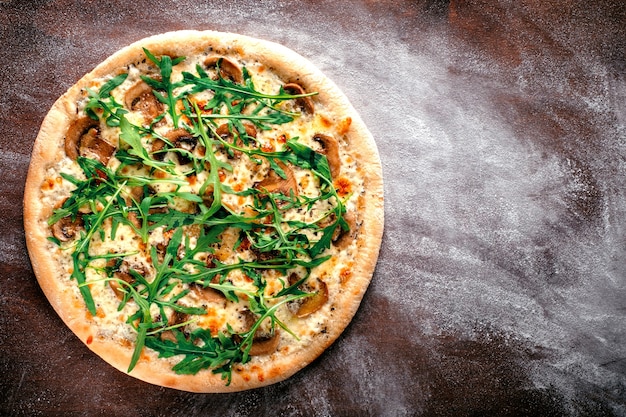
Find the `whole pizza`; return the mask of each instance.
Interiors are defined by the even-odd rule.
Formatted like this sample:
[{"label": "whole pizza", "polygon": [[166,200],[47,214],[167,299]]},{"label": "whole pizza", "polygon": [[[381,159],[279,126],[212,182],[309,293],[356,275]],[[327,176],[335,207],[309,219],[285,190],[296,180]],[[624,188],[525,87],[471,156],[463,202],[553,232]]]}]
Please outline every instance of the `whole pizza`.
[{"label": "whole pizza", "polygon": [[373,139],[355,110],[338,88],[306,59],[281,45],[240,35],[207,31],[179,31],[147,38],[120,50],[85,76],[57,100],[44,120],[34,146],[25,190],[24,217],[28,249],[39,284],[61,319],[90,349],[116,368],[153,384],[195,392],[239,391],[283,381],[319,356],[341,333],[353,318],[371,278],[376,264],[383,228],[383,195],[381,165]]}]

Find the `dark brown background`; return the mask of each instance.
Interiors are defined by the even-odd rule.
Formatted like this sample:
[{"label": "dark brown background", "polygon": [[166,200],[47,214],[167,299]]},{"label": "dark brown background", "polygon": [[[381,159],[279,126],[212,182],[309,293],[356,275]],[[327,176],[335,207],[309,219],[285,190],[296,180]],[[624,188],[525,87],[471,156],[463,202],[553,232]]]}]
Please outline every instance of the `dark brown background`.
[{"label": "dark brown background", "polygon": [[[92,2],[43,1],[0,1],[0,281],[0,413],[7,415],[61,415],[404,416],[626,415],[626,6],[622,0],[364,1],[169,1],[124,0]],[[313,364],[289,380],[267,388],[229,395],[197,395],[151,386],[115,370],[94,355],[67,330],[46,301],[33,276],[24,244],[21,203],[29,158],[38,127],[54,100],[91,68],[118,49],[149,34],[187,28],[232,31],[280,42],[309,58],[343,89],[369,126],[379,146],[385,174],[386,230],[376,273],[359,312],[343,336]]]}]

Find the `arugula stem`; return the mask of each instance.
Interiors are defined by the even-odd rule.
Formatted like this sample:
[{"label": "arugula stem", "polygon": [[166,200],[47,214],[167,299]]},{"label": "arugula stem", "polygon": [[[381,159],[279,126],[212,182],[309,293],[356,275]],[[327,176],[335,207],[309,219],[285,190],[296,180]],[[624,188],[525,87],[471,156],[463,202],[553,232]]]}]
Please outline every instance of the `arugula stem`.
[{"label": "arugula stem", "polygon": [[[114,172],[96,160],[79,157],[77,161],[87,180],[81,180],[63,173],[62,177],[74,186],[74,191],[61,207],[48,220],[52,224],[67,216],[82,217],[81,208],[89,205],[92,213],[85,215],[89,226],[72,244],[56,243],[64,249],[72,248],[73,277],[89,311],[95,317],[97,308],[89,287],[96,280],[87,282],[86,271],[95,259],[107,259],[107,266],[96,269],[98,274],[110,274],[102,281],[116,281],[124,294],[117,310],[134,305],[136,309],[126,321],[136,332],[135,345],[128,368],[130,373],[140,360],[144,346],[157,351],[161,357],[184,356],[173,368],[178,373],[196,373],[201,369],[210,368],[230,383],[234,364],[248,362],[255,334],[267,319],[273,333],[277,325],[297,340],[296,335],[276,316],[282,305],[314,295],[298,289],[314,268],[329,260],[331,256],[322,252],[328,247],[335,227],[343,225],[344,204],[334,189],[327,158],[291,138],[281,151],[266,152],[258,147],[249,146],[243,121],[250,122],[262,130],[278,129],[301,115],[280,109],[280,102],[318,94],[288,94],[281,88],[279,94],[266,94],[256,90],[245,67],[243,71],[244,83],[238,84],[219,76],[214,80],[203,70],[197,67],[197,75],[183,71],[180,81],[173,81],[173,68],[185,58],[156,57],[144,48],[146,56],[159,68],[161,78],[142,76],[165,109],[147,128],[132,124],[123,105],[115,101],[110,93],[125,82],[128,74],[122,74],[106,82],[98,92],[88,91],[89,99],[84,111],[90,117],[101,120],[118,131],[120,147],[115,155],[121,164]],[[227,152],[239,151],[258,163],[265,157],[278,175],[284,175],[278,163],[309,171],[320,180],[319,194],[312,197],[268,193],[254,188],[237,192],[220,181],[220,171],[233,172],[233,166],[219,159],[215,153],[223,147]],[[256,316],[256,321],[246,332],[236,334],[228,324],[216,334],[202,327],[188,332],[193,316],[207,313],[204,307],[190,306],[180,301],[189,293],[191,284],[199,284],[220,291],[230,300],[238,300],[238,293]],[[90,254],[90,244],[96,233],[102,233],[105,220],[111,221],[111,239],[115,238],[119,224],[128,225],[147,247],[146,259],[151,265],[151,274],[144,276],[132,267],[127,271],[134,279],[130,282],[112,276],[133,252]],[[268,257],[247,261],[240,257],[234,263],[223,263],[215,259],[209,264],[203,260],[223,244],[219,236],[229,229],[237,229],[240,237],[232,250],[237,250],[243,239],[249,239],[251,250],[262,253]],[[167,121],[167,114],[171,119],[171,128],[185,128],[205,149],[204,153],[179,147],[165,138],[159,121]],[[267,271],[276,271],[284,276],[294,269],[304,269],[305,277],[289,287],[281,278],[282,290],[271,296],[265,296]],[[150,149],[150,141],[159,139],[166,143],[158,154],[174,153],[191,161],[192,169],[184,172],[187,177],[181,179],[175,163],[168,159],[159,160]],[[251,196],[254,215],[239,215],[222,203],[224,195]],[[287,220],[289,210],[311,209],[324,200],[332,205],[313,222]],[[242,139],[244,145],[222,139],[216,132],[221,119]],[[238,270],[253,280],[250,287],[240,287],[227,280],[229,274]],[[189,177],[208,171],[197,192],[188,190]],[[181,323],[168,324],[167,310],[192,316]],[[158,228],[167,238],[159,250],[148,243]],[[212,94],[202,112],[194,94],[209,90]],[[180,199],[198,208],[185,212],[171,208]],[[141,197],[124,195],[121,191],[142,186]],[[317,222],[334,214],[337,219],[331,224],[321,228]],[[174,334],[176,341],[166,340],[159,335],[167,330]],[[193,242],[185,227],[200,231]],[[172,184],[172,191],[159,191],[158,184]],[[219,275],[219,283],[212,282]]]}]

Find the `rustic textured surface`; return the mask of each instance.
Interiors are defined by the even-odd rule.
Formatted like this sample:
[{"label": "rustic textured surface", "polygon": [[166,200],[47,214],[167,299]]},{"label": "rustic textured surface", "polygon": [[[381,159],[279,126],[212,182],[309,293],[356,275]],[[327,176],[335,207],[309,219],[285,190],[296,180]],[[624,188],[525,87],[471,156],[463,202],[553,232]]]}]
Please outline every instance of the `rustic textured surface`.
[{"label": "rustic textured surface", "polygon": [[[626,415],[626,7],[624,2],[575,0],[467,1],[457,0],[375,1],[159,2],[141,0],[100,2],[98,10],[87,2],[59,1],[0,1],[0,147],[0,415],[168,415],[401,416]],[[25,248],[21,204],[30,151],[41,121],[56,98],[104,58],[129,43],[151,34],[185,28],[231,31],[280,42],[311,59],[345,91],[372,131],[380,150],[386,178],[386,230],[377,271],[358,315],[341,339],[308,368],[282,384],[232,395],[196,395],[151,386],[118,372],[90,352],[58,319],[36,284]]]}]

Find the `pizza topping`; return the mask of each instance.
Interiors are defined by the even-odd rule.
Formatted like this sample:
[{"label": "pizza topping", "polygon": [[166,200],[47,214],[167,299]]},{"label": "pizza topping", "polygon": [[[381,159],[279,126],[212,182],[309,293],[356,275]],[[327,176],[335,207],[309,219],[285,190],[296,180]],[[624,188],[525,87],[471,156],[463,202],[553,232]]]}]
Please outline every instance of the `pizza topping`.
[{"label": "pizza topping", "polygon": [[128,293],[124,288],[122,284],[119,283],[119,280],[121,280],[128,284],[132,284],[135,280],[135,279],[129,272],[117,271],[114,274],[115,280],[109,281],[109,285],[119,300],[123,300]]},{"label": "pizza topping", "polygon": [[163,140],[159,138],[155,138],[152,142],[150,154],[154,159],[159,161],[163,161],[165,154],[164,150],[166,150],[167,143]]},{"label": "pizza topping", "polygon": [[254,144],[257,136],[257,131],[253,124],[247,123],[242,123],[243,129],[245,133],[242,133],[236,130],[233,130],[232,126],[227,123],[223,123],[215,130],[215,134],[222,140],[231,143],[236,146],[232,148],[228,148],[228,155],[238,159],[242,154],[238,147]]},{"label": "pizza topping", "polygon": [[67,216],[62,218],[51,226],[52,235],[57,239],[62,242],[66,242],[71,240],[75,238],[79,232],[84,227],[84,223],[82,217],[78,216],[74,218]]},{"label": "pizza topping", "polygon": [[195,283],[193,283],[189,286],[191,294],[193,294],[196,299],[201,300],[202,304],[209,303],[222,303],[226,301],[225,295],[221,292],[215,289],[208,287],[204,287]]},{"label": "pizza topping", "polygon": [[[281,193],[288,196],[292,193],[296,196],[298,195],[298,187],[292,170],[282,162],[277,162],[278,170],[272,170],[270,172],[268,176],[260,182],[255,185],[255,187],[266,192]],[[282,176],[276,171],[282,171]]]},{"label": "pizza topping", "polygon": [[269,355],[276,351],[280,340],[279,333],[275,332],[272,336],[255,337],[250,348],[249,353],[250,356],[256,356]]},{"label": "pizza topping", "polygon": [[148,121],[152,121],[163,112],[163,105],[154,95],[152,87],[143,81],[139,81],[126,91],[124,102],[126,107],[127,108],[132,111],[140,111]]},{"label": "pizza topping", "polygon": [[[225,59],[207,60],[192,73],[173,70],[186,58],[156,57],[145,49],[146,56],[160,69],[156,77],[144,76],[126,91],[123,107],[116,98],[116,88],[125,82],[125,73],[106,81],[98,92],[89,91],[89,101],[84,107],[85,116],[76,120],[70,130],[77,149],[100,140],[99,123],[119,139],[119,147],[100,155],[101,145],[95,145],[94,159],[66,144],[67,153],[83,171],[79,176],[61,174],[74,188],[69,197],[54,213],[48,223],[62,234],[53,236],[61,243],[74,239],[71,249],[72,273],[89,312],[95,317],[97,308],[89,284],[100,280],[108,283],[120,310],[129,311],[126,323],[135,332],[134,351],[128,368],[130,372],[142,356],[144,346],[167,358],[178,358],[173,371],[190,375],[208,367],[230,381],[234,364],[248,362],[252,356],[273,354],[286,336],[300,341],[298,334],[289,329],[284,320],[305,320],[323,308],[331,297],[327,284],[311,272],[332,257],[326,250],[343,238],[336,231],[353,229],[345,217],[346,208],[332,181],[339,171],[339,146],[334,138],[318,133],[303,140],[322,149],[317,152],[294,135],[302,115],[281,109],[280,103],[294,101],[307,113],[314,112],[311,98],[298,84],[277,85],[275,95],[257,90],[247,69]],[[245,307],[240,319],[209,319],[217,304],[223,309]],[[91,209],[81,216],[88,227],[79,234],[67,224],[85,205]],[[134,124],[128,112],[139,111],[147,118],[159,118],[167,123]],[[116,266],[96,267],[101,260],[113,261]],[[284,278],[298,271],[296,282]],[[216,69],[213,77],[206,72],[212,65]]]},{"label": "pizza topping", "polygon": [[353,212],[347,212],[344,218],[346,223],[344,228],[336,228],[332,238],[334,245],[339,249],[343,249],[349,245],[356,238],[357,232],[356,218]]},{"label": "pizza topping", "polygon": [[306,298],[300,303],[295,315],[300,318],[308,316],[322,308],[329,298],[328,288],[325,282],[321,280],[317,280],[318,291],[314,293],[314,295],[308,298]]},{"label": "pizza topping", "polygon": [[70,125],[67,132],[65,140],[65,152],[71,159],[75,160],[80,156],[91,157],[99,160],[106,165],[117,148],[110,144],[100,137],[100,130],[98,121],[86,116],[73,121]]},{"label": "pizza topping", "polygon": [[205,68],[210,69],[215,68],[219,72],[219,76],[216,76],[216,79],[220,78],[224,79],[228,79],[233,82],[241,84],[243,81],[243,74],[241,69],[235,64],[231,61],[226,58],[216,56],[207,58],[204,62]]},{"label": "pizza topping", "polygon": [[[192,154],[198,142],[197,138],[185,129],[181,128],[168,132],[165,136],[174,147],[177,154],[178,163],[181,165],[185,165],[191,162]],[[158,139],[159,142],[164,143],[162,140]],[[153,144],[153,153],[155,148]],[[160,149],[164,149],[162,145]]]},{"label": "pizza topping", "polygon": [[314,106],[313,102],[310,97],[306,96],[306,92],[302,86],[296,83],[288,83],[283,86],[283,90],[290,94],[299,95],[303,96],[296,99],[296,104],[304,111],[309,114],[314,114]]},{"label": "pizza topping", "polygon": [[341,162],[339,155],[339,146],[335,138],[331,136],[318,133],[313,136],[313,140],[317,141],[321,145],[322,149],[320,152],[326,156],[328,161],[332,177],[335,178],[339,175]]}]

